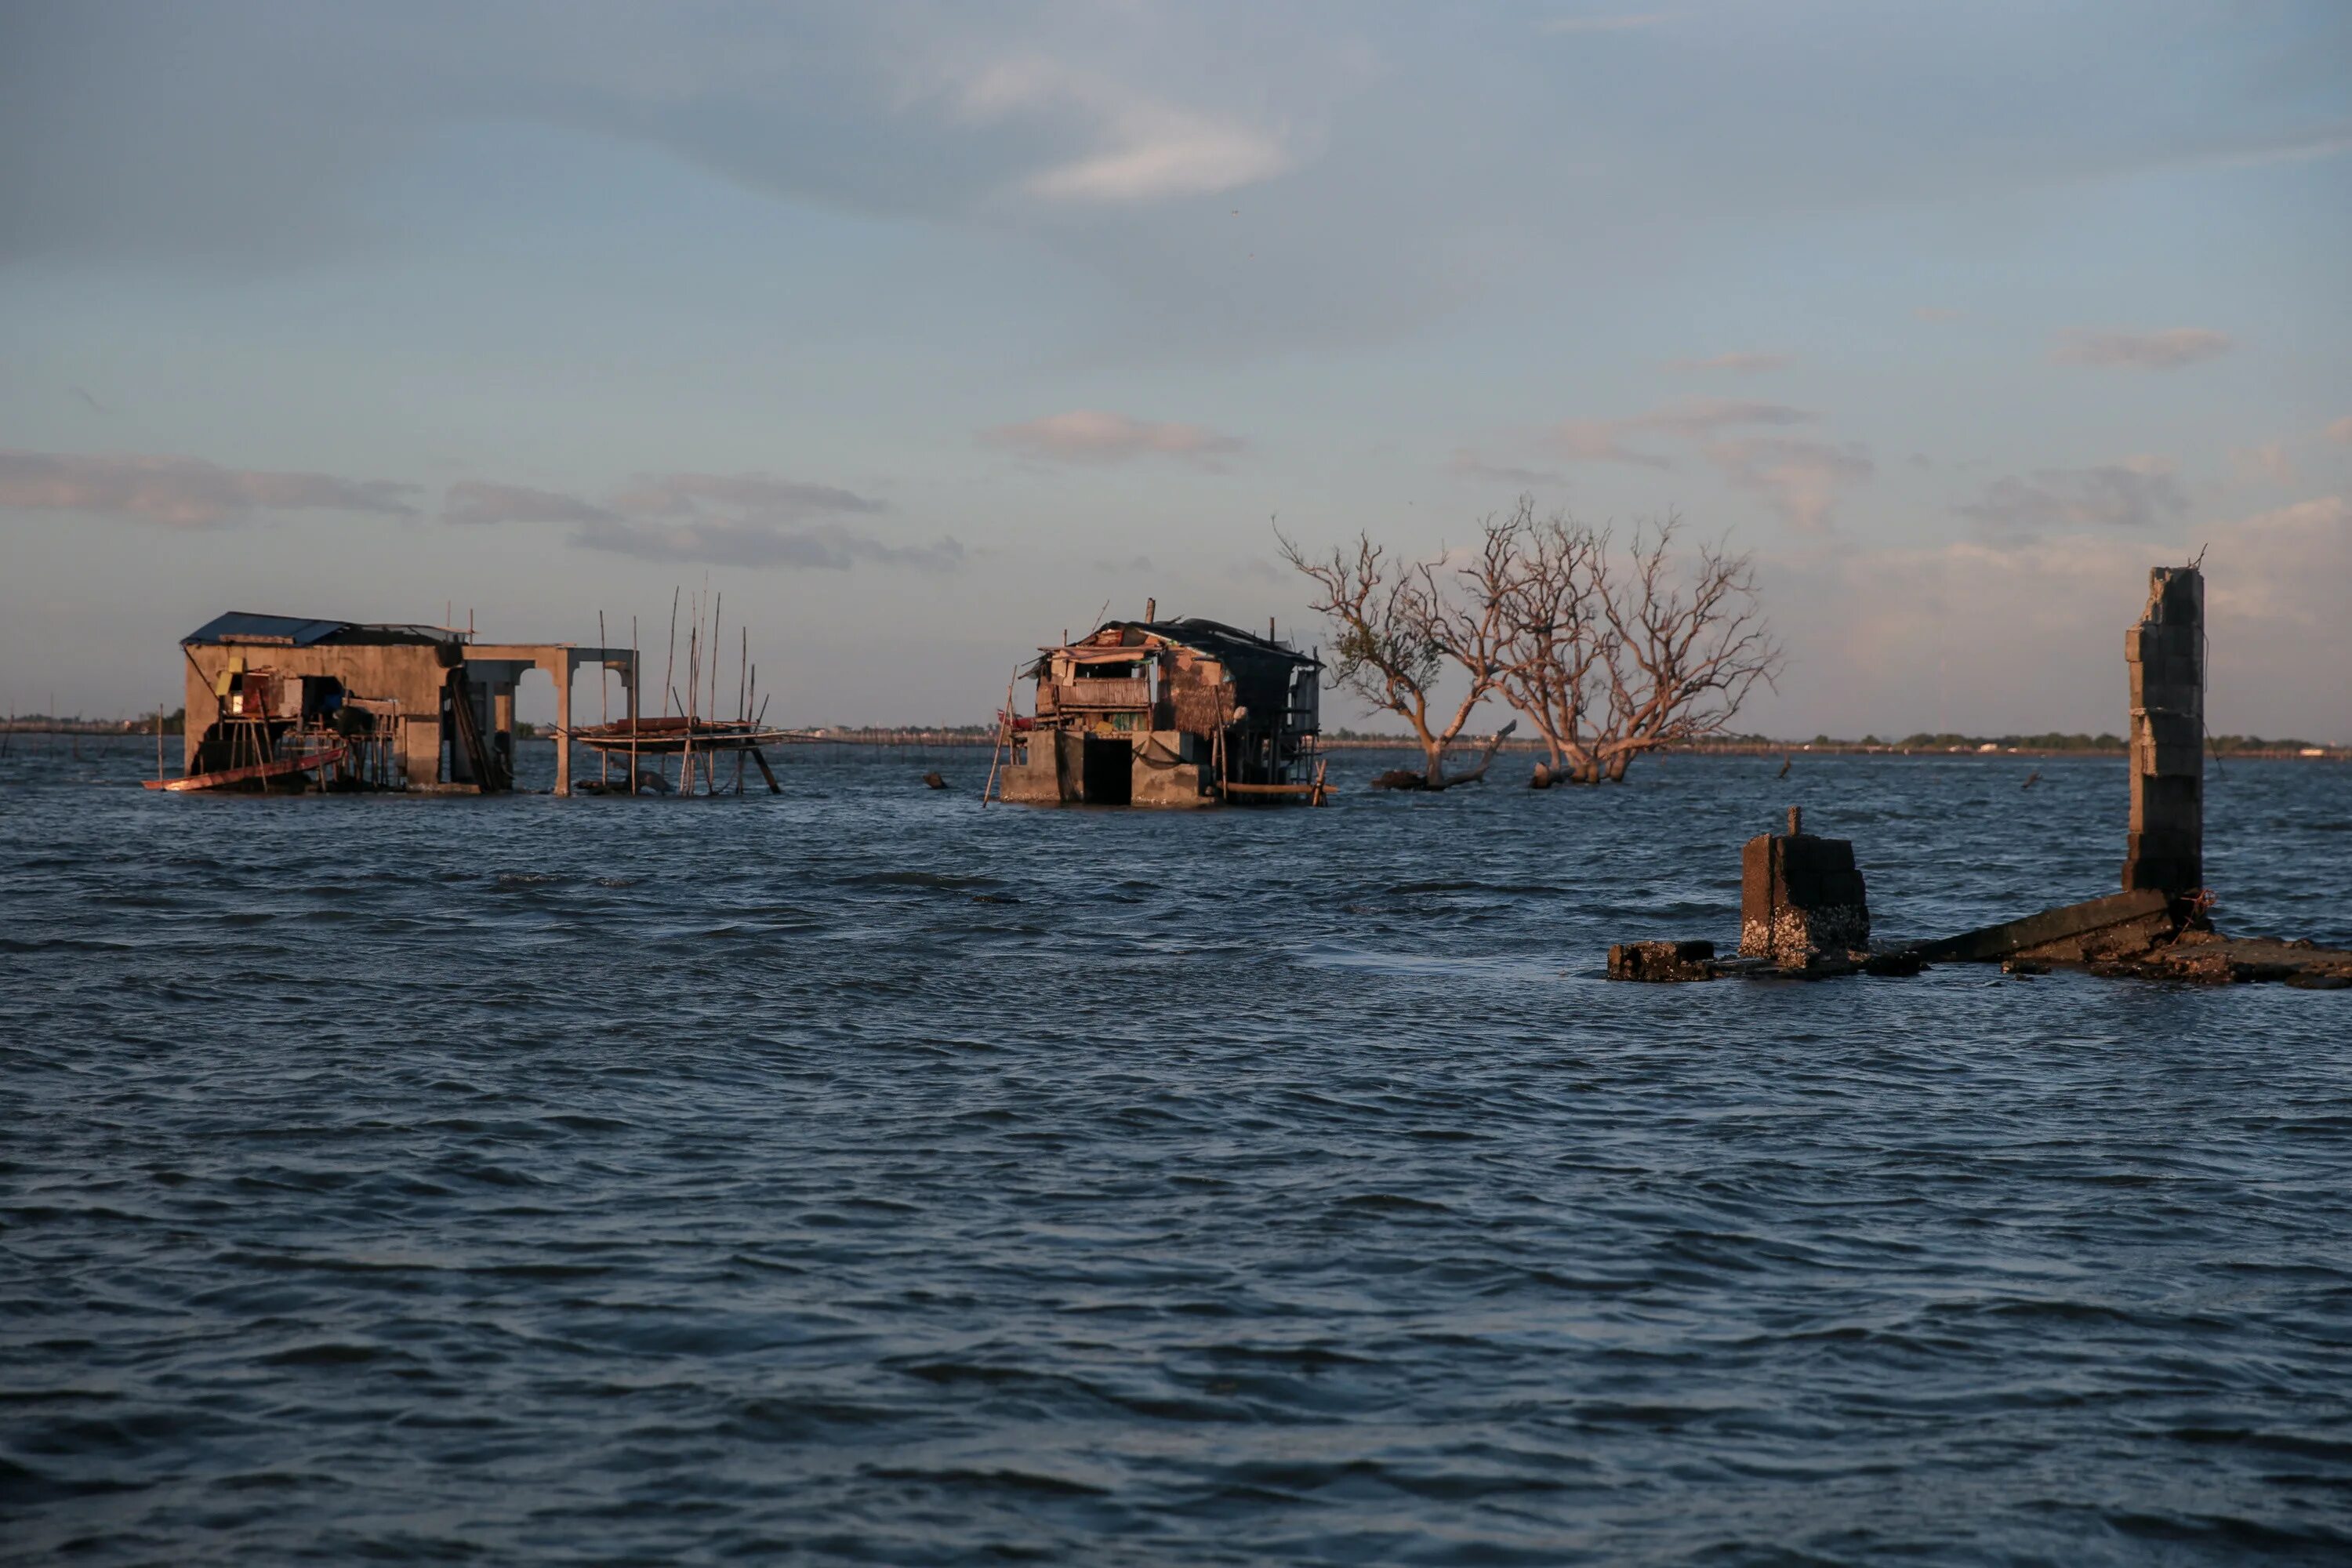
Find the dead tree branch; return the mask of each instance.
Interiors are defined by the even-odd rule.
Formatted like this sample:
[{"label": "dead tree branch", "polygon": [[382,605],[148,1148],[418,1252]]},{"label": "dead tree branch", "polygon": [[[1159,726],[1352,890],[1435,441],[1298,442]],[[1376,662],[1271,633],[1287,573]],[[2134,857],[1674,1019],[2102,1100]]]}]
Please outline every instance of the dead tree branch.
[{"label": "dead tree branch", "polygon": [[[1494,688],[1495,653],[1502,627],[1501,607],[1490,600],[1464,605],[1454,602],[1440,578],[1446,558],[1408,564],[1360,533],[1353,550],[1335,546],[1328,558],[1312,557],[1276,528],[1283,557],[1315,586],[1310,608],[1331,622],[1334,629],[1330,685],[1405,721],[1424,757],[1422,787],[1438,789],[1483,775],[1500,737],[1487,746],[1485,759],[1471,772],[1449,777],[1444,763],[1478,704]],[[1467,689],[1449,712],[1433,690],[1450,666],[1458,666],[1468,678]]]}]

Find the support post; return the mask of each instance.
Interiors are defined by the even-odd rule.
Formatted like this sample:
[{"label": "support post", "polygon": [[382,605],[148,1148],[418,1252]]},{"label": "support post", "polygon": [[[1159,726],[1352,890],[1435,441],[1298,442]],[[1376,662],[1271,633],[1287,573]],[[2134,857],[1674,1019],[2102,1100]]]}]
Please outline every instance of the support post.
[{"label": "support post", "polygon": [[2140,622],[2126,633],[2126,651],[2130,679],[2130,816],[2122,884],[2125,890],[2156,889],[2176,899],[2201,889],[2203,714],[2205,671],[2201,572],[2193,566],[2153,568],[2148,603]]},{"label": "support post", "polygon": [[571,650],[559,651],[555,664],[557,715],[555,796],[563,797],[572,794],[571,709],[572,686],[574,665]]}]

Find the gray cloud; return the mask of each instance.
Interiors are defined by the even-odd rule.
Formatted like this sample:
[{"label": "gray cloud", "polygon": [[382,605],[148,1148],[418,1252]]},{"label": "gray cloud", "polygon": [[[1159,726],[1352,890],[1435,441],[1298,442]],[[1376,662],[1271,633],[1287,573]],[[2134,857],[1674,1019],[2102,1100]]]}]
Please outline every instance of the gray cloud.
[{"label": "gray cloud", "polygon": [[2352,415],[2333,421],[2326,428],[2326,435],[2331,440],[2339,444],[2352,445]]},{"label": "gray cloud", "polygon": [[[1118,297],[1103,324],[1116,344],[1226,353],[1399,338],[1510,285],[1592,289],[1615,274],[1622,234],[1669,247],[1704,222],[1981,195],[2222,156],[2334,146],[2343,136],[2340,83],[2317,64],[2342,57],[2345,23],[2298,6],[2245,28],[2242,49],[2205,55],[2183,92],[2138,90],[2184,58],[2166,29],[2118,29],[2096,7],[1984,22],[1971,6],[1908,15],[1857,4],[1790,23],[1750,6],[1710,9],[1707,27],[1660,26],[1658,11],[1559,16],[1555,31],[1645,40],[1630,52],[1588,36],[1521,61],[1533,19],[1499,8],[1429,35],[1391,7],[1138,4],[1074,10],[1063,0],[958,7],[915,0],[810,7],[582,5],[551,0],[320,7],[222,0],[205,6],[15,5],[0,49],[0,259],[245,276],[416,241],[384,217],[381,182],[436,149],[548,126],[577,150],[634,143],[782,202],[1012,235]],[[1226,224],[1225,201],[1280,188]],[[1663,89],[1691,110],[1658,119]]]},{"label": "gray cloud", "polygon": [[965,549],[951,537],[919,545],[898,545],[824,519],[883,513],[887,503],[836,487],[754,474],[728,475],[674,472],[637,476],[601,504],[562,492],[472,481],[451,486],[445,499],[444,520],[454,523],[561,522],[575,524],[572,541],[575,546],[656,561],[844,571],[862,563],[931,571],[951,571],[964,563]]},{"label": "gray cloud", "polygon": [[1757,373],[1784,369],[1792,363],[1790,356],[1779,353],[1747,352],[1728,352],[1707,358],[1686,358],[1668,361],[1668,370],[1683,373],[1718,371],[1733,373]]},{"label": "gray cloud", "polygon": [[2230,458],[2234,472],[2241,480],[2252,483],[2293,484],[2296,478],[2296,469],[2284,442],[2274,440],[2256,447],[2231,448]]},{"label": "gray cloud", "polygon": [[1457,478],[1479,483],[1499,483],[1525,489],[1534,489],[1563,483],[1563,477],[1554,471],[1489,461],[1467,447],[1456,449],[1448,465],[1448,471]]},{"label": "gray cloud", "polygon": [[981,440],[1033,457],[1062,461],[1119,462],[1144,456],[1165,456],[1207,465],[1246,449],[1247,444],[1240,438],[1191,424],[1144,421],[1114,413],[1081,409],[982,431]]},{"label": "gray cloud", "polygon": [[614,521],[584,525],[573,538],[579,546],[648,560],[844,571],[861,562],[938,572],[952,571],[962,564],[966,552],[958,541],[945,537],[926,545],[897,546],[834,524],[791,529],[735,519],[711,518],[678,524]]},{"label": "gray cloud", "polygon": [[2063,334],[2052,355],[2057,363],[2111,368],[2154,370],[2175,369],[2213,359],[2230,351],[2233,342],[2225,333],[2207,329],[2178,328],[2150,332],[2129,332],[2074,330]]},{"label": "gray cloud", "polygon": [[2122,463],[2081,469],[2041,469],[2025,476],[2008,475],[1990,484],[1979,500],[1956,510],[1986,527],[2007,532],[2029,533],[2042,530],[2086,526],[2147,528],[2175,521],[2187,513],[2189,500],[2166,460],[2144,456]]},{"label": "gray cloud", "polygon": [[1566,36],[1612,33],[1642,30],[1663,25],[1672,18],[1668,13],[1653,12],[1605,15],[1591,15],[1553,18],[1538,24],[1538,30],[1549,34]]},{"label": "gray cloud", "polygon": [[1776,403],[1691,396],[1634,416],[1612,420],[1564,420],[1551,428],[1548,443],[1570,458],[1580,460],[1612,461],[1661,469],[1674,468],[1673,459],[1648,448],[1629,444],[1628,437],[1648,435],[1702,441],[1742,426],[1785,426],[1818,422],[1819,414]]},{"label": "gray cloud", "polygon": [[356,480],[316,473],[230,469],[197,458],[133,455],[91,456],[0,451],[0,508],[37,511],[65,511],[113,516],[173,527],[204,528],[249,520],[260,513],[327,510],[383,516],[413,516],[417,487],[383,481]]},{"label": "gray cloud", "polygon": [[622,511],[664,517],[704,516],[716,513],[784,521],[830,514],[871,514],[888,510],[887,504],[839,488],[754,474],[730,475],[672,473],[639,476],[613,498],[613,505]]},{"label": "gray cloud", "polygon": [[1830,526],[1833,508],[1846,487],[1871,478],[1876,470],[1866,448],[1855,442],[1840,445],[1783,437],[1752,437],[1709,442],[1704,451],[1729,484],[1759,493],[1792,527],[1802,532],[1821,532]]},{"label": "gray cloud", "polygon": [[1711,397],[1695,397],[1681,400],[1628,421],[1629,427],[1659,430],[1696,437],[1709,435],[1729,426],[1750,425],[1781,426],[1817,422],[1821,416],[1816,413],[1773,403]]},{"label": "gray cloud", "polygon": [[591,523],[613,521],[614,514],[606,509],[567,494],[490,482],[467,481],[450,485],[445,494],[442,521],[461,525],[486,525],[505,522],[570,522]]}]

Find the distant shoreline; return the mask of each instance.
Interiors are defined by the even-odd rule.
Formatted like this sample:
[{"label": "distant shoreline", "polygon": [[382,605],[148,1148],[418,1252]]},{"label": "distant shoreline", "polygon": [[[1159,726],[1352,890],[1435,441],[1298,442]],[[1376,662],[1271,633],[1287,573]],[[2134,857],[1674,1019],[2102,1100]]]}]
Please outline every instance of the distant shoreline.
[{"label": "distant shoreline", "polygon": [[[1746,738],[1664,747],[1656,754],[1689,756],[1812,756],[2121,758],[2128,754],[2123,743],[2102,744],[2088,737],[2070,744],[2053,745],[1970,737],[1951,744],[1927,745],[1818,739],[1809,742]],[[995,732],[981,727],[940,728],[830,726],[797,732],[788,744],[993,748]],[[2310,746],[2222,737],[2206,752],[2226,762],[2242,760],[2352,762],[2352,746]],[[103,737],[152,736],[155,730],[150,719],[116,721],[36,719],[0,720],[0,733]],[[1415,750],[1412,738],[1342,733],[1320,738],[1324,752]],[[1500,748],[1505,753],[1542,754],[1548,750],[1543,742],[1512,739]],[[523,734],[521,740],[551,740],[546,735]],[[174,721],[164,727],[167,734],[179,732]]]}]

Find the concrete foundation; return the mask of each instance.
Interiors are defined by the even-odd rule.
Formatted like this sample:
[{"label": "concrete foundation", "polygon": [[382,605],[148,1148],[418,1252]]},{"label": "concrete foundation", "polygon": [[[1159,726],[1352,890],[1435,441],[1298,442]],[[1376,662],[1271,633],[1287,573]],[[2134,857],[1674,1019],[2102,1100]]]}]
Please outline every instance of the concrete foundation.
[{"label": "concrete foundation", "polygon": [[1036,731],[1015,737],[1002,774],[997,798],[1010,803],[1121,805],[1163,807],[1207,806],[1217,804],[1212,763],[1192,754],[1201,750],[1199,739],[1179,731]]},{"label": "concrete foundation", "polygon": [[1792,808],[1787,835],[1762,835],[1747,842],[1742,850],[1742,956],[1769,958],[1779,963],[1801,965],[1815,954],[1838,954],[1867,947],[1870,931],[1865,889],[1849,841],[1822,838],[1802,833],[1800,814]]}]

